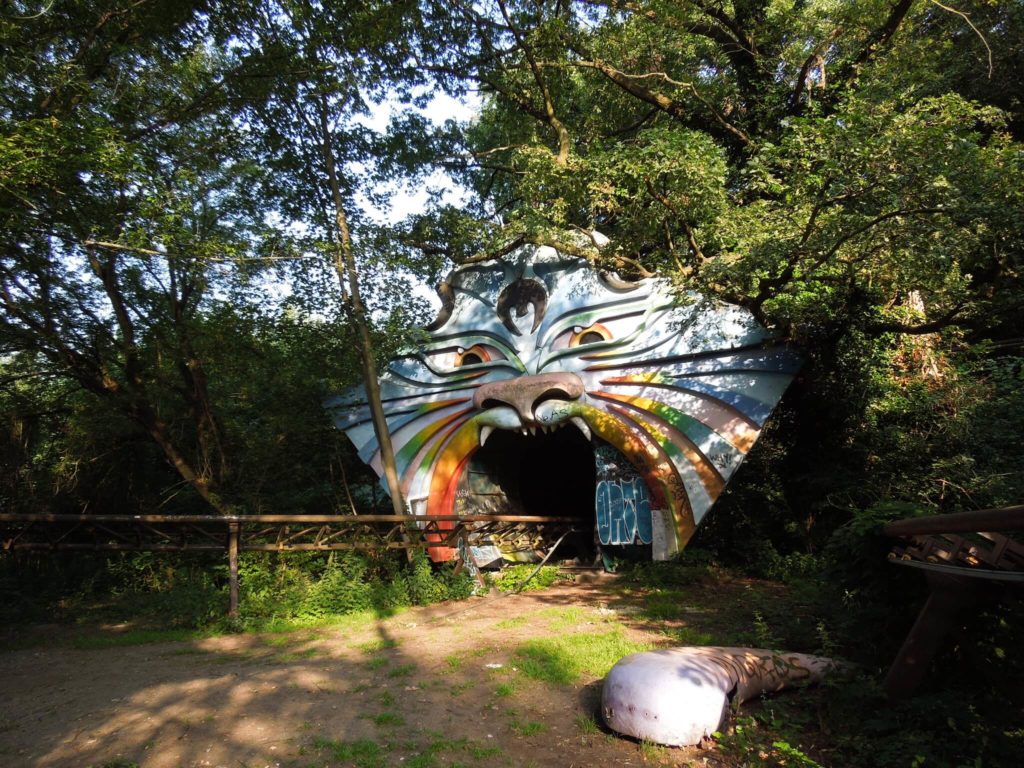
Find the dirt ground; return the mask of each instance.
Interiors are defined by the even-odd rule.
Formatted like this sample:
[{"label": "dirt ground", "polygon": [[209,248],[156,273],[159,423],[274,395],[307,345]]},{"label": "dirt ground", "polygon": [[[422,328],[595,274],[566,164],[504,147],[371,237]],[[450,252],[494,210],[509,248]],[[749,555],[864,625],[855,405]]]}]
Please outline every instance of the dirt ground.
[{"label": "dirt ground", "polygon": [[331,766],[428,768],[432,766],[555,766],[728,765],[714,749],[662,749],[613,736],[595,727],[601,682],[591,674],[570,685],[529,680],[517,667],[517,648],[529,639],[621,628],[628,638],[665,644],[658,627],[640,620],[634,599],[615,588],[614,576],[592,577],[513,597],[497,594],[417,609],[373,621],[274,635],[237,635],[178,642],[79,651],[57,637],[37,647],[0,653],[0,764],[14,768],[126,766],[136,763],[143,768],[301,768]]}]

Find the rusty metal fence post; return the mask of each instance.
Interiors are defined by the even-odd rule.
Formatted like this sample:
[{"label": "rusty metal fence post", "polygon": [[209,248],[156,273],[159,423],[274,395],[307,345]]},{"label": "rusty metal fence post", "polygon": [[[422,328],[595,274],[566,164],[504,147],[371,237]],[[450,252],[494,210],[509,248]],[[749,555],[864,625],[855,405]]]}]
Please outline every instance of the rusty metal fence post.
[{"label": "rusty metal fence post", "polygon": [[228,539],[227,548],[229,572],[229,605],[228,616],[232,619],[238,619],[239,593],[238,568],[239,539],[241,524],[237,522],[228,522]]}]

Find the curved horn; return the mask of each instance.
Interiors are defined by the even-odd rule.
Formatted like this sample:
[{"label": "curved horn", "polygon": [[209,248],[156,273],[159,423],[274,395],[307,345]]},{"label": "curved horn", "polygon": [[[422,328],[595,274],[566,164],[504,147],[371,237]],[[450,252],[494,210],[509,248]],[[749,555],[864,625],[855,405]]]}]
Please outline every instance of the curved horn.
[{"label": "curved horn", "polygon": [[432,332],[438,330],[446,324],[450,318],[454,309],[455,297],[452,287],[447,281],[442,281],[437,288],[437,293],[441,300],[442,306],[435,320],[425,327],[425,330]]},{"label": "curved horn", "polygon": [[544,286],[536,280],[527,278],[519,278],[504,288],[499,297],[496,306],[496,312],[507,329],[515,335],[522,335],[511,315],[513,309],[517,317],[524,317],[528,308],[532,305],[534,312],[531,333],[535,333],[544,317],[547,306],[547,292]]},{"label": "curved horn", "polygon": [[634,290],[640,286],[640,282],[636,281],[628,281],[621,278],[615,273],[608,271],[600,271],[599,274],[600,281],[613,290],[622,291],[629,291]]}]

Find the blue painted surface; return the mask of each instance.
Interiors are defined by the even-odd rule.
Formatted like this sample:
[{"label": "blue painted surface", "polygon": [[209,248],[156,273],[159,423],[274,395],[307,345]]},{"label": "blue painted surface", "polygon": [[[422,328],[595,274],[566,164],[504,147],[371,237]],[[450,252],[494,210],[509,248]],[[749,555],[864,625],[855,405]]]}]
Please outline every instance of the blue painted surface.
[{"label": "blue painted surface", "polygon": [[602,545],[650,544],[652,540],[652,522],[649,493],[646,484],[640,477],[627,480],[602,480],[597,483],[595,497],[598,535]]}]

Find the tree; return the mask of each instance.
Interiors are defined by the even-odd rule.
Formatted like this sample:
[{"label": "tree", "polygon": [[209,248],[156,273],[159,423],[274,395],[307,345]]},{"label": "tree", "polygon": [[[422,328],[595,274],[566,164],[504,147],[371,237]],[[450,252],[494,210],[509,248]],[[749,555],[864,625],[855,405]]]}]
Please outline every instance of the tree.
[{"label": "tree", "polygon": [[[775,543],[780,549],[816,549],[840,523],[886,498],[952,510],[1012,500],[1024,455],[1004,441],[998,463],[981,459],[991,428],[975,401],[1007,402],[1006,378],[1024,333],[1022,135],[1020,52],[1024,14],[1017,3],[972,3],[954,8],[933,2],[820,3],[586,0],[532,3],[496,0],[483,4],[426,4],[418,63],[452,93],[479,90],[483,101],[479,120],[439,133],[448,150],[442,162],[475,193],[467,208],[440,207],[407,223],[405,242],[458,263],[500,256],[523,242],[551,244],[627,274],[657,274],[750,309],[764,324],[804,347],[808,362],[769,432],[720,503],[707,539],[737,553]],[[611,238],[611,246],[599,249],[584,236],[595,228]]]},{"label": "tree", "polygon": [[[448,88],[473,84],[484,93],[484,114],[464,132],[463,178],[480,195],[472,217],[445,210],[411,228],[409,241],[446,251],[459,260],[497,253],[515,241],[574,243],[565,233],[596,228],[611,236],[614,252],[578,246],[584,256],[608,259],[623,269],[664,273],[750,308],[761,320],[803,337],[855,321],[875,332],[928,333],[951,325],[978,327],[1019,315],[1020,210],[1019,83],[1012,78],[1022,19],[1017,4],[971,6],[970,17],[933,3],[785,3],[625,2],[614,0],[518,4],[497,0],[491,5],[434,7],[437,28],[471,52],[425,42],[422,61]],[[984,83],[991,53],[992,74],[1009,87],[998,95],[987,85],[967,87],[966,69]]]},{"label": "tree", "polygon": [[223,84],[236,62],[210,45],[210,28],[220,8],[167,1],[81,7],[57,3],[35,15],[17,16],[12,5],[3,21],[3,109],[6,116],[0,147],[0,215],[3,219],[0,265],[3,349],[42,375],[65,377],[143,430],[186,483],[219,513],[231,509],[217,489],[232,471],[197,340],[199,314],[212,296],[241,274],[231,264],[255,252],[263,230],[261,207],[247,193],[262,171],[246,157],[239,127],[226,118]]},{"label": "tree", "polygon": [[357,195],[366,194],[372,201],[381,199],[360,176],[382,182],[387,166],[380,159],[380,139],[355,119],[367,111],[367,98],[392,93],[405,96],[418,78],[407,66],[408,52],[404,44],[414,24],[414,3],[381,4],[343,3],[321,8],[301,8],[269,2],[253,7],[240,55],[268,62],[261,93],[245,97],[244,118],[257,129],[262,154],[275,176],[274,195],[286,215],[303,223],[311,244],[327,257],[340,287],[341,308],[352,325],[362,364],[362,372],[394,514],[406,514],[387,425],[381,406],[375,349],[361,275],[372,256],[368,231],[360,240],[353,231],[352,217],[358,218]]}]

